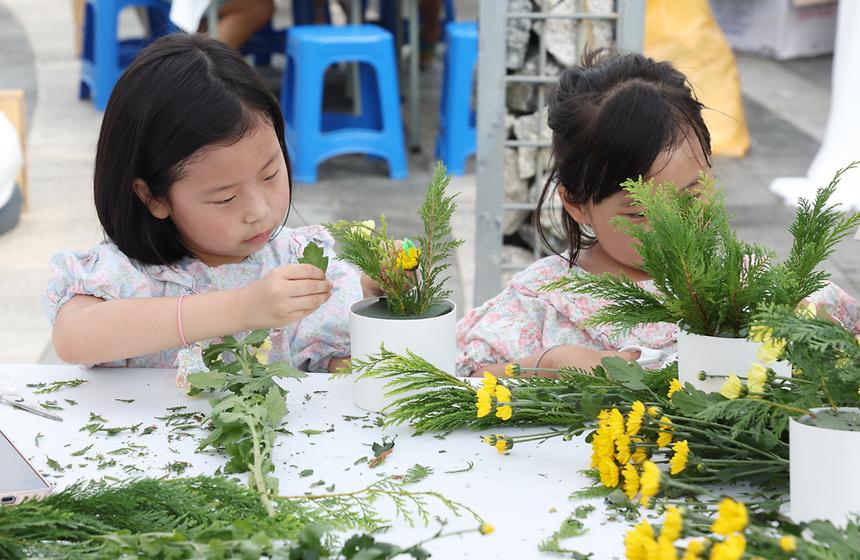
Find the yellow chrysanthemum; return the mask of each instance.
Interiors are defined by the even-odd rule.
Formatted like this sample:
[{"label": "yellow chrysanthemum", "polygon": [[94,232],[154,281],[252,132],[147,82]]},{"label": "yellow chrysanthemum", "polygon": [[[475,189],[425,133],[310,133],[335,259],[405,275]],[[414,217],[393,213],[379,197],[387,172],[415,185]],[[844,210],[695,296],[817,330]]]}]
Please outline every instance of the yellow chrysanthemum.
[{"label": "yellow chrysanthemum", "polygon": [[[768,373],[767,368],[758,363],[754,363],[747,373],[748,387],[749,393],[763,393],[765,389],[765,385],[768,378]],[[749,395],[754,398],[760,398],[760,395]]]},{"label": "yellow chrysanthemum", "polygon": [[414,270],[418,267],[420,254],[420,249],[413,247],[399,250],[395,262],[395,266],[403,270],[408,271]]},{"label": "yellow chrysanthemum", "polygon": [[376,229],[376,225],[375,221],[371,219],[357,223],[350,228],[351,232],[360,237],[369,238],[372,232]]},{"label": "yellow chrysanthemum", "polygon": [[497,407],[495,416],[504,421],[509,420],[512,416],[512,407],[509,405],[502,405]]},{"label": "yellow chrysanthemum", "polygon": [[521,366],[516,363],[509,363],[505,368],[504,372],[507,377],[516,377],[520,375],[521,371]]},{"label": "yellow chrysanthemum", "polygon": [[771,339],[773,335],[773,331],[772,328],[762,325],[755,325],[750,328],[749,333],[749,339],[755,342],[765,342]]},{"label": "yellow chrysanthemum", "polygon": [[631,461],[635,464],[641,464],[649,458],[649,455],[646,449],[642,447],[636,447],[631,457]]},{"label": "yellow chrysanthemum", "polygon": [[592,467],[597,467],[601,459],[606,458],[613,458],[615,447],[614,441],[610,434],[606,431],[598,430],[592,440]]},{"label": "yellow chrysanthemum", "polygon": [[704,542],[700,540],[693,540],[688,543],[682,560],[700,560],[700,555],[704,552],[705,546]]},{"label": "yellow chrysanthemum", "polygon": [[623,434],[615,440],[616,454],[616,458],[619,464],[625,464],[629,462],[631,455],[631,443],[630,436]]},{"label": "yellow chrysanthemum", "polygon": [[495,530],[493,525],[486,523],[482,523],[479,528],[479,532],[483,535],[488,535],[494,532],[494,530]]},{"label": "yellow chrysanthemum", "polygon": [[640,502],[643,506],[648,507],[650,503],[651,498],[659,492],[660,486],[660,480],[661,474],[659,468],[651,461],[645,461],[642,466],[642,473],[640,477],[640,493],[641,495]]},{"label": "yellow chrysanthemum", "polygon": [[643,402],[636,400],[632,405],[631,411],[628,414],[626,432],[630,435],[634,435],[638,433],[641,428],[644,415],[646,411]]},{"label": "yellow chrysanthemum", "polygon": [[778,542],[781,549],[785,552],[790,553],[796,551],[797,547],[796,539],[794,536],[786,535],[780,538]]},{"label": "yellow chrysanthemum", "polygon": [[726,398],[730,400],[736,399],[740,396],[743,386],[742,382],[736,374],[731,374],[725,382],[719,392]]},{"label": "yellow chrysanthemum", "polygon": [[683,387],[677,377],[670,382],[670,384],[667,396],[670,400],[674,394],[679,391],[683,391]]},{"label": "yellow chrysanthemum", "polygon": [[673,476],[684,471],[687,465],[689,450],[689,446],[687,440],[684,440],[674,443],[672,447],[674,453],[670,461],[670,472]]},{"label": "yellow chrysanthemum", "polygon": [[644,520],[625,534],[624,542],[625,546],[625,556],[627,560],[649,560],[656,557],[657,549],[657,544],[654,538],[653,530],[648,521]]},{"label": "yellow chrysanthemum", "polygon": [[268,336],[264,339],[263,343],[260,346],[260,350],[262,350],[268,352],[272,350],[273,348],[273,344],[272,340],[270,336]]},{"label": "yellow chrysanthemum", "polygon": [[614,439],[625,432],[625,424],[623,415],[617,408],[613,408],[609,413],[608,424],[609,431],[613,438]]},{"label": "yellow chrysanthemum", "polygon": [[494,375],[490,373],[485,371],[483,374],[483,379],[482,384],[483,388],[490,392],[490,393],[494,392],[497,385],[497,379]]},{"label": "yellow chrysanthemum", "polygon": [[486,436],[482,436],[484,437],[482,439],[483,443],[493,446],[494,446],[496,442],[496,436],[490,435]]},{"label": "yellow chrysanthemum", "polygon": [[672,543],[681,536],[683,524],[683,518],[680,510],[675,506],[669,506],[666,510],[666,514],[663,526],[660,533],[660,539]]},{"label": "yellow chrysanthemum", "polygon": [[745,537],[739,533],[735,533],[728,537],[725,541],[715,544],[711,550],[710,560],[740,560],[745,552],[746,542]]},{"label": "yellow chrysanthemum", "polygon": [[623,482],[623,490],[626,496],[631,500],[633,500],[639,489],[639,475],[637,470],[634,465],[627,463],[622,470]]},{"label": "yellow chrysanthemum", "polygon": [[511,402],[511,391],[505,386],[500,384],[495,386],[495,394],[496,400],[500,403],[507,403]]},{"label": "yellow chrysanthemum", "polygon": [[720,503],[718,507],[718,516],[711,528],[714,533],[722,535],[729,535],[736,532],[742,531],[746,526],[748,522],[748,517],[747,510],[744,504],[733,500],[729,498],[724,498]]},{"label": "yellow chrysanthemum", "polygon": [[492,409],[492,395],[487,389],[481,388],[476,392],[477,399],[476,403],[477,409],[477,417],[480,418],[488,415]]},{"label": "yellow chrysanthemum", "polygon": [[660,420],[661,428],[659,431],[656,443],[659,447],[666,447],[673,441],[673,435],[671,429],[671,421],[668,417],[664,416]]},{"label": "yellow chrysanthemum", "polygon": [[497,435],[496,438],[495,448],[499,453],[503,454],[510,450],[513,446],[513,442],[501,435]]},{"label": "yellow chrysanthemum", "polygon": [[647,409],[648,416],[652,418],[656,418],[660,413],[660,409],[656,406],[652,406]]},{"label": "yellow chrysanthemum", "polygon": [[769,364],[775,362],[781,357],[786,345],[786,341],[781,339],[774,339],[772,338],[762,343],[757,352],[757,359],[765,364]]},{"label": "yellow chrysanthemum", "polygon": [[655,560],[678,560],[677,551],[674,545],[675,544],[667,539],[665,540],[661,534],[657,542],[657,546],[656,555],[651,557]]},{"label": "yellow chrysanthemum", "polygon": [[601,483],[608,488],[613,488],[617,486],[619,481],[619,470],[617,464],[611,458],[602,458],[598,467]]},{"label": "yellow chrysanthemum", "polygon": [[856,342],[857,340],[858,345],[860,345],[860,335],[857,335],[855,338]]},{"label": "yellow chrysanthemum", "polygon": [[255,357],[256,361],[262,365],[269,365],[270,361],[270,357],[268,352],[259,351],[255,353]]}]

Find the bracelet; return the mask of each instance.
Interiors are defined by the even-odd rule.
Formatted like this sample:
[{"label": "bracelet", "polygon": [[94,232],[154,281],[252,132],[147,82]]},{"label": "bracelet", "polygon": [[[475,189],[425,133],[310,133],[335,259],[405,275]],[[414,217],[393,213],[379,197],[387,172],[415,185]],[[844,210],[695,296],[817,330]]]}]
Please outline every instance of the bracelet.
[{"label": "bracelet", "polygon": [[555,349],[562,345],[553,345],[543,350],[543,351],[538,357],[535,362],[533,369],[539,369],[540,363],[543,359],[550,351]]},{"label": "bracelet", "polygon": [[184,294],[179,296],[177,307],[177,321],[179,334],[182,345],[188,348],[189,344],[184,334],[182,323],[182,318],[181,314],[182,306],[182,301],[185,296]]}]

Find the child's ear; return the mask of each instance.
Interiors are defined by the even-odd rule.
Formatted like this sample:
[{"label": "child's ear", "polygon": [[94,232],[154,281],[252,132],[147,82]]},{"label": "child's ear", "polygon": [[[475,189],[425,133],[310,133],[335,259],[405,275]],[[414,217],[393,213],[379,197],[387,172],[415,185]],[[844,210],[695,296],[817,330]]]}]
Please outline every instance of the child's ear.
[{"label": "child's ear", "polygon": [[167,199],[158,199],[153,196],[146,182],[139,178],[133,179],[133,190],[140,200],[146,205],[152,216],[158,219],[167,219],[170,215],[170,208]]},{"label": "child's ear", "polygon": [[590,219],[584,208],[584,204],[572,202],[567,195],[566,188],[560,184],[557,187],[557,193],[562,204],[565,210],[577,223],[585,225],[590,225]]}]

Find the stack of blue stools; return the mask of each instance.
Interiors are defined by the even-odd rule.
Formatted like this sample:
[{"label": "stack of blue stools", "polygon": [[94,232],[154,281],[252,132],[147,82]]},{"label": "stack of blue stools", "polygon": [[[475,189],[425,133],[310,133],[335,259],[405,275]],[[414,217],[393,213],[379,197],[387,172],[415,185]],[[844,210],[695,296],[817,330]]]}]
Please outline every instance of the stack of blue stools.
[{"label": "stack of blue stools", "polygon": [[[141,48],[158,36],[177,30],[169,21],[170,2],[163,0],[86,0],[83,29],[82,64],[79,95],[82,99],[92,96],[96,108],[103,111],[106,106],[112,90],[123,70],[137,54]],[[118,40],[118,18],[122,9],[130,6],[147,7],[150,24],[150,36],[140,39]]]},{"label": "stack of blue stools", "polygon": [[461,175],[465,172],[466,160],[476,151],[476,115],[471,105],[475,67],[478,53],[478,31],[476,22],[452,22],[445,26],[446,48],[440,110],[440,122],[436,142],[436,158],[445,164],[449,173]]},{"label": "stack of blue stools", "polygon": [[[343,27],[321,26],[298,26],[290,28],[287,40],[287,64],[281,90],[281,105],[284,112],[286,139],[290,153],[293,176],[298,182],[315,183],[317,165],[324,160],[342,154],[359,153],[377,157],[388,161],[390,178],[403,179],[408,175],[393,38],[390,33],[376,25],[348,25]],[[342,62],[359,62],[361,114],[323,113],[323,95],[324,75],[329,66]]]}]

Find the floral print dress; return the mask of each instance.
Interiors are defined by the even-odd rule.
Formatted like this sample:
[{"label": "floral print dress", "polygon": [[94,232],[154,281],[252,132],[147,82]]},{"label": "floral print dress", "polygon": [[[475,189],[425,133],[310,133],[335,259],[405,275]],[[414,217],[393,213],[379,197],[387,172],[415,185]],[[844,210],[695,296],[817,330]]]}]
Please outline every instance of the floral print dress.
[{"label": "floral print dress", "polygon": [[[639,346],[660,350],[667,355],[675,352],[677,326],[669,323],[656,323],[644,324],[623,333],[610,326],[585,326],[584,321],[609,302],[591,296],[561,291],[541,292],[539,287],[569,274],[590,274],[579,266],[569,267],[565,257],[551,256],[540,260],[515,275],[501,293],[466,314],[457,324],[457,374],[464,376],[472,375],[483,364],[509,362],[557,345],[577,345],[598,350],[613,351],[629,346]],[[832,283],[809,298],[856,334],[860,334],[860,302]],[[640,287],[655,291],[653,281],[640,281]]]},{"label": "floral print dress", "polygon": [[[241,288],[260,278],[277,266],[297,263],[309,241],[321,246],[330,258],[326,276],[332,284],[332,297],[312,314],[295,323],[269,331],[273,346],[270,356],[271,362],[282,361],[307,371],[327,371],[330,359],[350,356],[349,331],[349,306],[363,297],[359,274],[348,265],[334,259],[334,240],[322,226],[308,226],[295,229],[286,228],[263,248],[239,263],[211,267],[195,258],[187,257],[170,266],[142,264],[126,256],[113,243],[103,242],[88,252],[63,251],[52,258],[51,264],[54,274],[42,299],[43,308],[53,323],[62,305],[76,295],[91,295],[105,300],[148,297],[172,297]],[[114,367],[175,368],[178,348],[99,365]]]}]

